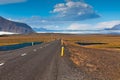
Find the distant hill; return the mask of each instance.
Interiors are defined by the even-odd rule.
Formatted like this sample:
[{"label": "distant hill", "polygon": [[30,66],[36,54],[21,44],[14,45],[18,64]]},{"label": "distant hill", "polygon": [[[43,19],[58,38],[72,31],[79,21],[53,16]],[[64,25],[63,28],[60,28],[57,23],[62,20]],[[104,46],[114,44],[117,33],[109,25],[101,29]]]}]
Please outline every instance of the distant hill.
[{"label": "distant hill", "polygon": [[117,25],[116,25],[111,28],[107,28],[104,30],[120,30],[120,24],[119,24]]},{"label": "distant hill", "polygon": [[120,24],[116,25],[110,29],[114,30],[120,30]]},{"label": "distant hill", "polygon": [[33,30],[37,32],[42,31],[49,31],[47,29],[43,28],[33,28]]},{"label": "distant hill", "polygon": [[15,33],[26,34],[30,33],[34,33],[34,30],[28,25],[24,23],[16,22],[8,20],[0,16],[0,31],[10,32]]}]

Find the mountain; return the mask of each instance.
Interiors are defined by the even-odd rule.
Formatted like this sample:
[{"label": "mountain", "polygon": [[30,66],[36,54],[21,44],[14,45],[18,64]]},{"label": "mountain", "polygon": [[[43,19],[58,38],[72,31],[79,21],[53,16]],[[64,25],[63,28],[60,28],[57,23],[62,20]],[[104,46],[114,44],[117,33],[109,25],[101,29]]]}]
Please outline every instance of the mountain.
[{"label": "mountain", "polygon": [[116,25],[111,28],[107,28],[104,30],[120,30],[120,24],[119,24],[117,25]]},{"label": "mountain", "polygon": [[23,34],[34,33],[34,30],[28,25],[24,23],[16,22],[8,20],[0,16],[0,31],[10,32]]},{"label": "mountain", "polygon": [[120,30],[120,24],[116,25],[115,26],[110,29],[112,30]]},{"label": "mountain", "polygon": [[49,31],[47,29],[43,28],[33,28],[33,30],[37,32],[44,31]]}]

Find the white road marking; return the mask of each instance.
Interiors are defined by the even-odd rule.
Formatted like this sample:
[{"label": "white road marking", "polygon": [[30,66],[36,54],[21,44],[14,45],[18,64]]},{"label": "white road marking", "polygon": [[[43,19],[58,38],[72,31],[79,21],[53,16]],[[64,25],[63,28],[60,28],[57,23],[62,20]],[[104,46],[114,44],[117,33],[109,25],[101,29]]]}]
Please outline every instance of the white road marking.
[{"label": "white road marking", "polygon": [[20,55],[23,56],[27,55],[28,54],[24,53],[22,54]]},{"label": "white road marking", "polygon": [[35,52],[38,50],[36,49],[32,50]]},{"label": "white road marking", "polygon": [[0,66],[2,66],[6,63],[0,63]]}]

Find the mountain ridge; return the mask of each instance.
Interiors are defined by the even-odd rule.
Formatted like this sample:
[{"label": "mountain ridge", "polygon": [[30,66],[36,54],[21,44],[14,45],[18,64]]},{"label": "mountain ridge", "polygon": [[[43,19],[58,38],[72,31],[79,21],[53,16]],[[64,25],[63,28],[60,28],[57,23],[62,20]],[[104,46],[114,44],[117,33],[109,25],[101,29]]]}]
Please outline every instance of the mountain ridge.
[{"label": "mountain ridge", "polygon": [[120,30],[120,24],[116,24],[118,25],[115,25],[111,28],[105,28],[105,30]]},{"label": "mountain ridge", "polygon": [[118,24],[116,25],[110,29],[114,30],[120,30],[120,24]]},{"label": "mountain ridge", "polygon": [[34,33],[35,31],[28,25],[24,23],[12,21],[4,18],[0,16],[0,31],[3,31],[10,32],[23,34]]}]

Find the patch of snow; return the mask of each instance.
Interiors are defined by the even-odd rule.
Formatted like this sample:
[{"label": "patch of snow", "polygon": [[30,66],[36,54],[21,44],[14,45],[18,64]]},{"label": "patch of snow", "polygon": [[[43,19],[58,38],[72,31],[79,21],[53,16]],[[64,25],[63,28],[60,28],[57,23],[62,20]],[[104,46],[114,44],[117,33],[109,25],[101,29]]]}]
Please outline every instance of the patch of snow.
[{"label": "patch of snow", "polygon": [[17,34],[19,33],[14,33],[10,32],[0,31],[0,35],[8,35]]}]

